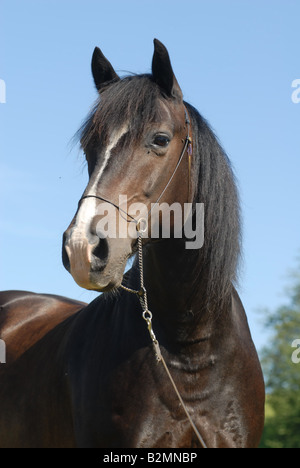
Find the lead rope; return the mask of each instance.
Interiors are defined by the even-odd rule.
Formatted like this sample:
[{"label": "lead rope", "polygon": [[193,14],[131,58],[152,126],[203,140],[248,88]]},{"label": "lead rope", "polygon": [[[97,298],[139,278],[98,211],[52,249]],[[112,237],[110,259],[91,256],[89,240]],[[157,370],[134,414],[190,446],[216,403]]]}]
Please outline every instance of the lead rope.
[{"label": "lead rope", "polygon": [[142,317],[146,321],[149,334],[153,344],[154,351],[156,356],[157,362],[161,362],[171,383],[183,409],[196,436],[202,448],[208,448],[203,439],[199,431],[194,423],[188,410],[182,398],[161,351],[160,346],[153,329],[152,322],[153,315],[152,314],[148,307],[148,303],[147,292],[144,283],[143,254],[142,235],[140,223],[137,221],[138,243],[138,258],[140,277],[140,290],[138,291],[127,287],[121,284],[121,288],[126,291],[137,295],[143,311]]}]

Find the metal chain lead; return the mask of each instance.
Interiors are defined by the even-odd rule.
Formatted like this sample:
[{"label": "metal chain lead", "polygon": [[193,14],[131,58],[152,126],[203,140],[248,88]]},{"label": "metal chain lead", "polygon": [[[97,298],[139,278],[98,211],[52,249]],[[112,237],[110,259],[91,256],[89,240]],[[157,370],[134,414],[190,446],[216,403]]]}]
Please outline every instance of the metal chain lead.
[{"label": "metal chain lead", "polygon": [[[138,258],[140,277],[140,290],[135,290],[127,287],[122,284],[121,288],[128,292],[132,293],[137,295],[141,305],[143,311],[142,318],[146,321],[148,329],[151,339],[153,343],[156,356],[158,362],[162,361],[162,356],[159,345],[158,341],[153,330],[152,324],[152,320],[153,316],[151,312],[148,307],[148,302],[147,293],[146,289],[144,285],[144,278],[143,257],[142,232],[138,231]],[[139,226],[139,222],[137,228],[137,230]]]},{"label": "metal chain lead", "polygon": [[174,380],[171,374],[164,358],[162,355],[159,343],[153,330],[152,324],[152,320],[153,316],[151,312],[148,308],[148,304],[147,293],[144,283],[143,253],[142,237],[142,233],[138,231],[138,259],[140,275],[140,283],[141,287],[139,291],[128,288],[122,284],[121,286],[125,291],[136,294],[140,302],[143,311],[142,318],[146,321],[148,329],[149,334],[152,341],[157,361],[162,363],[165,370],[177,396],[184,411],[189,421],[194,432],[203,448],[208,448],[196,426],[193,421],[187,408],[182,398]]}]

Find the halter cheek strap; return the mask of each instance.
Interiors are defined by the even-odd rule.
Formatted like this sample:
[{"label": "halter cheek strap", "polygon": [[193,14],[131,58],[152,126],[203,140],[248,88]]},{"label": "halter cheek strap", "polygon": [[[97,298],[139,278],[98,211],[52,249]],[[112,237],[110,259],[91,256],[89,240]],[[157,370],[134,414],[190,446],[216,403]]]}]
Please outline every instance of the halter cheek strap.
[{"label": "halter cheek strap", "polygon": [[187,149],[188,159],[188,197],[190,196],[191,188],[191,175],[192,161],[193,149],[192,142],[192,138],[190,134],[191,129],[191,125],[187,109],[185,108],[185,114],[186,122],[188,129],[188,133],[187,137],[188,141]]}]

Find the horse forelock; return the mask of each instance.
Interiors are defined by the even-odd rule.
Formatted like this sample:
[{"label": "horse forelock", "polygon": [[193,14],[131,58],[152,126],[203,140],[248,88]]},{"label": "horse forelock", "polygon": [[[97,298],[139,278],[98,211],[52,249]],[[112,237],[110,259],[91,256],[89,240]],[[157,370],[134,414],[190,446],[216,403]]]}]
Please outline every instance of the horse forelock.
[{"label": "horse forelock", "polygon": [[[101,141],[104,145],[108,144],[112,130],[117,131],[125,125],[129,124],[130,143],[134,143],[141,138],[144,133],[146,126],[154,122],[164,121],[166,112],[165,110],[168,105],[168,100],[163,97],[159,87],[152,79],[152,75],[134,75],[126,77],[119,81],[103,89],[92,110],[86,121],[80,129],[78,133],[82,147],[85,151],[90,145],[96,145]],[[163,102],[165,106],[160,105]]]}]

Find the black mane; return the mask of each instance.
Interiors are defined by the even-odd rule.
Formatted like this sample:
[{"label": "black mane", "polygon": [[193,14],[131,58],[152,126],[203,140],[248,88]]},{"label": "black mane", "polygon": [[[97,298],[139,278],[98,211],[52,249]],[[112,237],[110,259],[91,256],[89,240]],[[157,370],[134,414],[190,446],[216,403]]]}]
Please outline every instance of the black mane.
[{"label": "black mane", "polygon": [[240,206],[235,177],[229,159],[206,121],[193,106],[185,103],[192,120],[193,138],[193,151],[195,163],[196,190],[195,201],[204,203],[205,215],[205,238],[204,245],[199,252],[199,260],[197,264],[198,269],[195,273],[195,285],[202,283],[201,292],[204,306],[213,310],[217,307],[221,307],[224,302],[231,298],[232,285],[236,285],[238,280],[238,270],[241,251],[241,229]]}]

